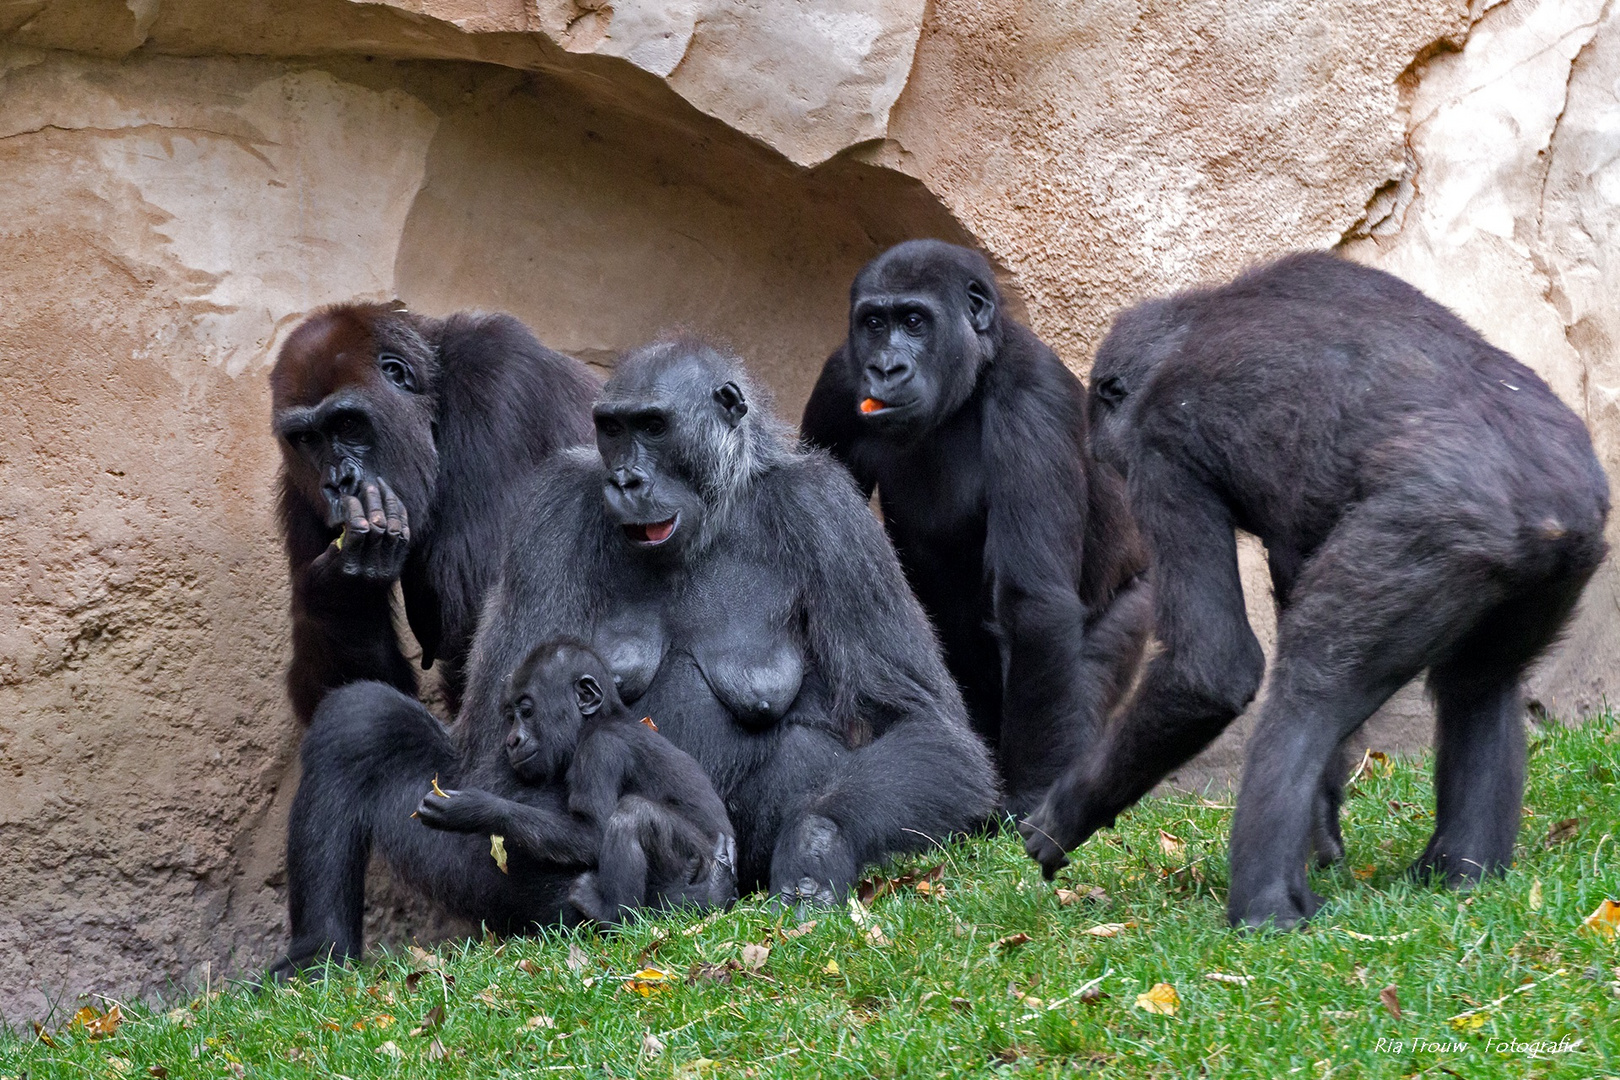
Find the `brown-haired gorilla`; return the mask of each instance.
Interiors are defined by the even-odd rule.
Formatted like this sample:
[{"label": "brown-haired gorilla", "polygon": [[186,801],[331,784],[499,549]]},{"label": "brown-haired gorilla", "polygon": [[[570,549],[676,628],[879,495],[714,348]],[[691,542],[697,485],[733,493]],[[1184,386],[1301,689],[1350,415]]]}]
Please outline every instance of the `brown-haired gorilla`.
[{"label": "brown-haired gorilla", "polygon": [[[355,684],[326,698],[303,742],[303,775],[288,821],[288,888],[293,941],[279,974],[330,954],[340,959],[359,955],[366,862],[375,849],[397,872],[461,915],[506,928],[561,918],[579,859],[597,855],[591,830],[568,826],[565,789],[519,782],[509,761],[501,705],[506,679],[538,644],[562,637],[578,638],[604,661],[620,698],[704,767],[735,828],[739,889],[767,888],[790,901],[833,901],[853,884],[863,867],[894,853],[919,850],[980,823],[996,803],[993,769],[890,545],[846,473],[823,453],[805,451],[755,394],[738,360],[700,343],[666,340],[622,359],[595,407],[596,448],[562,451],[540,466],[527,484],[469,659],[467,692],[456,728],[448,735],[419,704],[378,683]],[[476,787],[529,807],[524,849],[550,857],[501,876],[477,836],[428,829],[411,817],[437,772],[446,787]]]},{"label": "brown-haired gorilla", "polygon": [[1412,871],[1456,884],[1508,866],[1518,828],[1526,757],[1519,681],[1528,664],[1556,638],[1603,554],[1609,488],[1582,422],[1535,374],[1398,278],[1325,254],[1299,254],[1249,272],[1229,284],[1143,303],[1119,316],[1098,353],[1091,377],[1092,450],[1127,474],[1132,505],[1151,547],[1161,653],[1151,661],[1129,709],[1054,787],[1024,828],[1027,849],[1051,876],[1075,847],[1211,741],[1247,704],[1262,681],[1264,657],[1246,619],[1233,528],[1256,534],[1266,546],[1280,620],[1271,684],[1249,744],[1232,830],[1228,918],[1234,925],[1291,927],[1313,914],[1322,900],[1306,884],[1307,856],[1330,862],[1342,853],[1337,814],[1346,767],[1338,747],[1397,689],[1424,670],[1437,707],[1436,827]]},{"label": "brown-haired gorilla", "polygon": [[852,284],[848,340],[827,362],[803,415],[802,434],[846,464],[868,497],[876,487],[885,524],[912,586],[942,636],[948,666],[962,688],[974,725],[995,751],[1006,788],[1003,810],[1018,817],[1035,808],[1056,776],[1091,742],[1137,668],[1152,619],[1143,552],[1119,476],[1095,464],[1088,450],[1084,387],[1047,346],[1005,313],[990,264],[976,251],[925,239],[895,246],[867,265]]},{"label": "brown-haired gorilla", "polygon": [[589,438],[589,409],[599,383],[583,364],[545,348],[512,316],[469,312],[438,319],[411,313],[396,305],[355,303],[322,308],[299,325],[284,343],[270,376],[274,429],[284,457],[279,508],[290,569],[293,653],[287,684],[296,715],[307,723],[325,693],[346,683],[377,679],[414,696],[417,678],[400,649],[392,619],[391,586],[400,581],[409,625],[422,647],[424,668],[439,660],[451,709],[459,702],[464,661],[484,594],[496,573],[508,504],[521,479],[553,451]]}]

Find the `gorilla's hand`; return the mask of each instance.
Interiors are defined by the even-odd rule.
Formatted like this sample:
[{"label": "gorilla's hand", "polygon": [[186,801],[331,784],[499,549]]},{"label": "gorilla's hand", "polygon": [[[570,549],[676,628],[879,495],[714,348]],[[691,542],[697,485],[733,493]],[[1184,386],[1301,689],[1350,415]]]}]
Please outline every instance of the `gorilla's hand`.
[{"label": "gorilla's hand", "polygon": [[425,826],[443,831],[475,833],[485,831],[489,826],[492,812],[500,800],[495,796],[477,789],[456,790],[451,789],[440,793],[431,791],[423,797],[415,814]]},{"label": "gorilla's hand", "polygon": [[1053,831],[1060,828],[1053,819],[1047,805],[1043,804],[1027,817],[1017,822],[1017,828],[1024,841],[1026,853],[1041,865],[1044,878],[1049,881],[1055,876],[1056,872],[1069,864],[1064,847],[1056,837]]},{"label": "gorilla's hand", "polygon": [[846,835],[834,821],[812,813],[784,830],[778,840],[772,861],[771,874],[771,891],[787,903],[801,905],[809,903],[830,904],[837,902],[853,883],[859,870],[854,852]]},{"label": "gorilla's hand", "polygon": [[335,570],[345,576],[380,584],[391,583],[399,578],[410,544],[409,516],[405,506],[385,480],[379,477],[365,481],[359,496],[342,496],[343,533],[312,564],[317,572],[324,573]]}]

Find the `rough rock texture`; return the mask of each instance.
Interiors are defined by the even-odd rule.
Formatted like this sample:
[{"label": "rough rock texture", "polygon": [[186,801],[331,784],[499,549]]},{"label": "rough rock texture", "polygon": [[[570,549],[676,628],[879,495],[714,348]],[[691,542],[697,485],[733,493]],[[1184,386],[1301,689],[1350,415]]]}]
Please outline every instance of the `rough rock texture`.
[{"label": "rough rock texture", "polygon": [[[1620,453],[1620,319],[1617,5],[1585,0],[1446,2],[924,0],[300,0],[248,6],[213,0],[0,0],[0,753],[0,1014],[15,1022],[89,991],[150,994],[198,973],[252,971],[283,938],[280,851],[297,735],[279,683],[286,654],[285,583],[270,507],[275,467],[264,376],[280,336],[310,306],[352,296],[397,297],[429,313],[473,305],[515,311],[550,344],[594,362],[675,326],[715,334],[742,349],[793,413],[843,327],[847,280],[863,261],[894,240],[924,234],[984,245],[1037,329],[1081,370],[1117,307],[1290,248],[1334,245],[1416,281],[1535,367],[1591,421],[1606,462]],[[1541,702],[1563,715],[1601,700],[1618,654],[1614,573],[1606,570],[1568,644],[1534,683]],[[1422,744],[1428,712],[1413,691],[1362,735],[1385,749]],[[443,930],[395,893],[372,913],[379,933]],[[1231,734],[1181,780],[1230,775],[1241,733]],[[1271,622],[1263,574],[1249,576],[1257,630]]]}]

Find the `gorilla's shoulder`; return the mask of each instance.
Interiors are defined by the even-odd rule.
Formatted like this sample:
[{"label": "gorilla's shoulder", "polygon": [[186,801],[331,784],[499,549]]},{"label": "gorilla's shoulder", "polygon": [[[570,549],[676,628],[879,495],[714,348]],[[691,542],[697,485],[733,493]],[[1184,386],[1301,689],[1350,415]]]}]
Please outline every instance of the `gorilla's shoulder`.
[{"label": "gorilla's shoulder", "polygon": [[601,518],[601,464],[595,447],[577,446],[559,450],[542,461],[525,479],[516,501],[515,531],[520,535],[541,535],[560,531],[570,522],[583,529]]}]

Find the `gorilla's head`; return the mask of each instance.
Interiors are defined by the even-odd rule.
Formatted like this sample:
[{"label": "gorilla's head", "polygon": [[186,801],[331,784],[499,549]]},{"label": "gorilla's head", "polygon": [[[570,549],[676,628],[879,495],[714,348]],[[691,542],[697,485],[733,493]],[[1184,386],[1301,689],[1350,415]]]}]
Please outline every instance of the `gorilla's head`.
[{"label": "gorilla's head", "polygon": [[559,639],[536,646],[507,679],[500,710],[507,726],[506,749],[511,768],[525,783],[541,783],[559,778],[569,767],[584,718],[602,713],[611,716],[624,710],[604,662],[587,646],[573,639]]},{"label": "gorilla's head", "polygon": [[758,470],[790,451],[785,431],[762,404],[739,361],[702,342],[682,339],[656,342],[622,358],[594,410],[597,445],[605,469],[604,496],[607,515],[633,549],[650,557],[677,559],[707,545]]},{"label": "gorilla's head", "polygon": [[334,531],[344,524],[344,497],[358,497],[365,483],[383,476],[402,500],[413,524],[423,525],[434,497],[438,463],[434,429],[439,368],[437,353],[430,339],[440,323],[405,311],[396,305],[344,304],[318,310],[295,329],[282,347],[270,376],[274,429],[283,452],[284,480]]},{"label": "gorilla's head", "polygon": [[1186,336],[1186,324],[1173,299],[1147,301],[1119,314],[1097,352],[1090,375],[1088,411],[1090,445],[1093,457],[1128,477],[1137,417],[1152,380],[1164,360],[1178,351]]},{"label": "gorilla's head", "polygon": [[852,285],[848,353],[858,391],[859,420],[873,430],[905,440],[922,436],[959,410],[975,390],[982,368],[995,357],[1002,344],[1001,300],[989,262],[977,252],[939,241],[918,239],[893,247],[862,268]]}]

